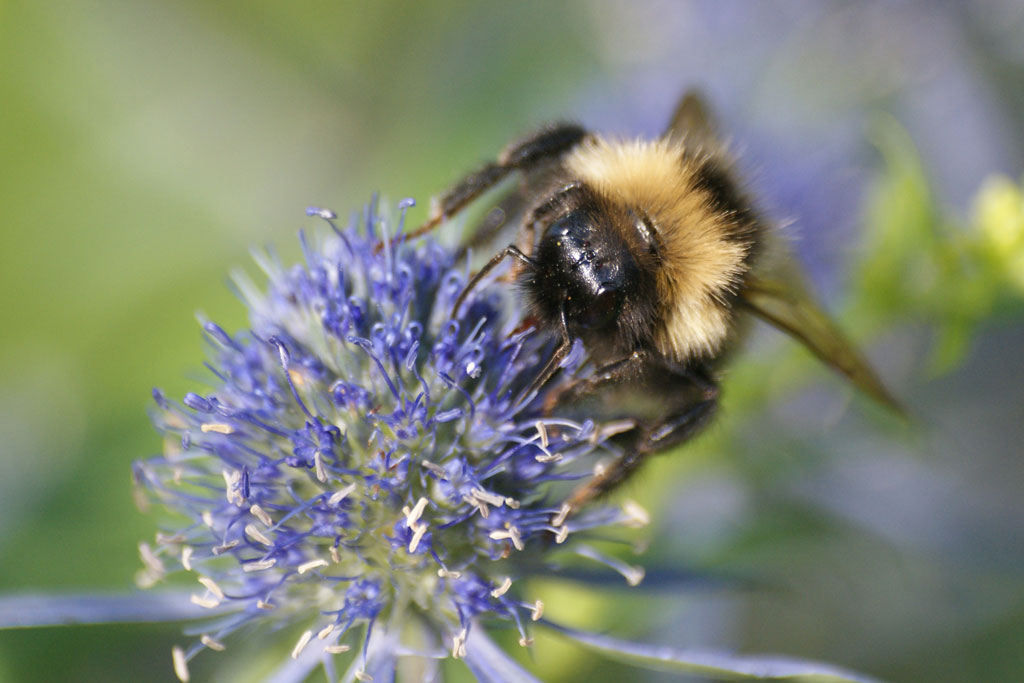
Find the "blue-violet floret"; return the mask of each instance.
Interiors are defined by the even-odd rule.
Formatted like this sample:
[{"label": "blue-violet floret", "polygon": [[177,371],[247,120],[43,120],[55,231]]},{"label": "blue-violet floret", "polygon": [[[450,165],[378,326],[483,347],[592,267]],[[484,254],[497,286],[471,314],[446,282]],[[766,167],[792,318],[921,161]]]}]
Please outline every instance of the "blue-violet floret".
[{"label": "blue-violet floret", "polygon": [[[644,521],[638,509],[600,506],[566,520],[561,500],[601,458],[616,455],[609,429],[591,421],[540,415],[543,396],[522,396],[551,353],[551,340],[524,326],[512,288],[500,282],[478,289],[453,318],[453,305],[467,282],[467,267],[449,249],[429,240],[389,247],[386,221],[372,205],[346,229],[338,229],[331,211],[310,209],[331,228],[300,235],[305,262],[286,269],[271,252],[255,255],[268,280],[265,288],[240,275],[234,281],[250,313],[251,328],[232,334],[210,321],[202,324],[210,350],[211,389],[174,401],[155,390],[155,423],[164,436],[164,454],[136,463],[134,472],[143,500],[158,503],[168,515],[154,545],[143,544],[140,583],[147,586],[176,571],[190,572],[198,582],[191,600],[216,614],[209,631],[188,649],[175,649],[174,662],[179,678],[188,679],[187,660],[204,648],[220,650],[233,630],[254,622],[303,630],[291,654],[293,658],[314,647],[330,672],[334,655],[350,657],[355,678],[368,679],[382,643],[400,644],[413,624],[426,629],[455,657],[466,656],[468,636],[481,620],[505,620],[519,628],[522,645],[530,642],[526,624],[539,618],[544,605],[521,594],[516,583],[524,566],[544,565],[549,555],[577,545],[582,556],[604,557],[578,542],[593,528]],[[582,354],[576,349],[560,376],[580,371]],[[637,568],[612,562],[633,584],[643,575]]]}]

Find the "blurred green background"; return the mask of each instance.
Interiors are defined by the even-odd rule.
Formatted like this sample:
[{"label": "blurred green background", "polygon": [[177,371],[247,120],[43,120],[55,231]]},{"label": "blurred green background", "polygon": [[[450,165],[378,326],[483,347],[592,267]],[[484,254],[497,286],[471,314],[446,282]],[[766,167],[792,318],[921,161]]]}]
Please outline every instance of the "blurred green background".
[{"label": "blurred green background", "polygon": [[[651,571],[645,589],[578,590],[555,582],[536,586],[553,618],[646,641],[822,658],[892,680],[1018,680],[1024,676],[1024,370],[1024,291],[1021,196],[1006,179],[978,200],[983,181],[1000,173],[1017,180],[1024,167],[1024,8],[1013,0],[884,3],[722,2],[319,3],[154,1],[0,2],[0,425],[0,591],[125,590],[138,566],[137,541],[152,537],[153,525],[131,502],[130,462],[160,449],[146,415],[153,385],[176,397],[202,382],[198,309],[229,330],[245,325],[244,311],[225,285],[228,270],[247,266],[249,245],[271,242],[291,258],[307,205],[329,206],[345,216],[379,190],[387,201],[426,199],[515,136],[557,117],[624,134],[657,135],[683,88],[700,85],[711,98],[768,213],[790,227],[812,279],[915,415],[911,428],[886,417],[776,335],[760,331],[726,382],[726,414],[709,437],[650,466],[626,491],[656,511],[648,549],[638,561]],[[180,624],[0,631],[0,680],[172,680],[169,647],[180,640]],[[618,679],[633,674],[552,640],[542,640],[531,665],[545,680]],[[744,577],[743,586],[659,581],[658,567]],[[246,675],[229,652],[197,658],[193,674],[209,679]]]}]

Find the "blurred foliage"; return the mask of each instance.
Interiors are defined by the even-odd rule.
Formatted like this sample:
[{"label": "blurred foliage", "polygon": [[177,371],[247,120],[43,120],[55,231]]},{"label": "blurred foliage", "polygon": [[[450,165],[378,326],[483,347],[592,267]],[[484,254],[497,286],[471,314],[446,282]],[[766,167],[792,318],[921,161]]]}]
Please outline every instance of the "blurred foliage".
[{"label": "blurred foliage", "polygon": [[977,233],[972,250],[977,252],[977,257],[984,260],[987,272],[991,273],[995,281],[992,288],[991,298],[994,304],[1007,300],[1018,300],[1024,292],[1024,194],[1020,185],[1003,176],[993,176],[985,181],[976,199],[973,214],[972,226]]},{"label": "blurred foliage", "polygon": [[936,202],[917,152],[905,130],[891,119],[883,118],[873,127],[874,139],[886,162],[868,205],[865,235],[865,252],[870,255],[860,263],[853,290],[858,298],[854,320],[873,326],[915,319],[935,326],[937,339],[929,364],[933,372],[949,372],[960,363],[978,326],[999,310],[1019,313],[1024,272],[1024,226],[1020,188],[1001,175],[987,178],[974,200],[972,215],[965,221],[945,217]]}]

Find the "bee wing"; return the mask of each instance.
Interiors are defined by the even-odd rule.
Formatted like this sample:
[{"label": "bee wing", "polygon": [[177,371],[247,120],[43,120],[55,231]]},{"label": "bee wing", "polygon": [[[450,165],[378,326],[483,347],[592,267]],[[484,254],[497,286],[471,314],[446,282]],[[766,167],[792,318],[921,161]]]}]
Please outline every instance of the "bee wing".
[{"label": "bee wing", "polygon": [[[905,417],[906,411],[889,392],[867,362],[818,303],[804,282],[804,278],[795,262],[774,244],[772,265],[763,268],[756,278],[748,278],[740,295],[740,302],[755,315],[800,341],[821,360],[845,376],[857,387],[882,404]],[[674,111],[664,137],[685,141],[687,148],[706,154],[720,155],[724,153],[715,118],[704,98],[696,89],[684,93]]]},{"label": "bee wing", "polygon": [[699,91],[692,89],[685,92],[676,106],[664,136],[684,140],[697,146],[718,146],[717,126],[709,105]]},{"label": "bee wing", "polygon": [[889,392],[869,364],[842,332],[828,314],[824,312],[804,283],[802,276],[791,263],[783,270],[747,281],[740,295],[740,300],[753,314],[803,343],[813,354],[849,379],[856,387],[901,416],[906,416],[906,411]]}]

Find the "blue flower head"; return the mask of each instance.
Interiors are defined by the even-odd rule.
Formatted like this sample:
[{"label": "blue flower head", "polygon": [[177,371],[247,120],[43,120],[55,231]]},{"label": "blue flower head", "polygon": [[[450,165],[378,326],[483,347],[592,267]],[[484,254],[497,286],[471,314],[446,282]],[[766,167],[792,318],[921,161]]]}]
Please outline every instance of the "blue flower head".
[{"label": "blue flower head", "polygon": [[[137,462],[134,474],[142,493],[169,513],[154,545],[143,544],[141,583],[149,586],[171,572],[189,572],[196,580],[192,601],[216,614],[207,632],[187,650],[174,649],[178,677],[188,679],[186,661],[203,648],[222,650],[232,632],[247,623],[303,629],[292,653],[333,670],[335,657],[348,657],[352,677],[393,676],[393,660],[413,622],[430,632],[421,642],[444,642],[451,657],[465,657],[475,672],[472,633],[481,620],[507,620],[518,628],[523,646],[530,643],[527,625],[540,617],[544,605],[521,593],[517,582],[527,567],[547,566],[550,554],[574,547],[580,555],[601,560],[603,556],[581,542],[593,528],[635,524],[644,517],[635,509],[599,505],[567,520],[562,503],[576,480],[587,475],[600,458],[617,454],[608,437],[614,427],[542,414],[537,407],[558,379],[533,396],[523,395],[552,352],[551,340],[524,326],[512,289],[501,282],[476,290],[456,314],[452,306],[467,283],[467,272],[449,249],[427,240],[386,249],[388,221],[371,206],[346,229],[338,229],[331,211],[310,209],[333,229],[300,236],[305,263],[288,268],[269,252],[255,256],[268,278],[264,288],[241,276],[236,285],[250,312],[251,329],[232,334],[210,321],[202,325],[210,347],[211,390],[174,401],[156,390],[155,423],[164,436],[164,455]],[[633,584],[642,578],[641,570],[608,559]],[[581,370],[580,349],[567,359],[561,377]],[[494,646],[481,640],[481,653]],[[400,218],[411,202],[400,203]]]}]

